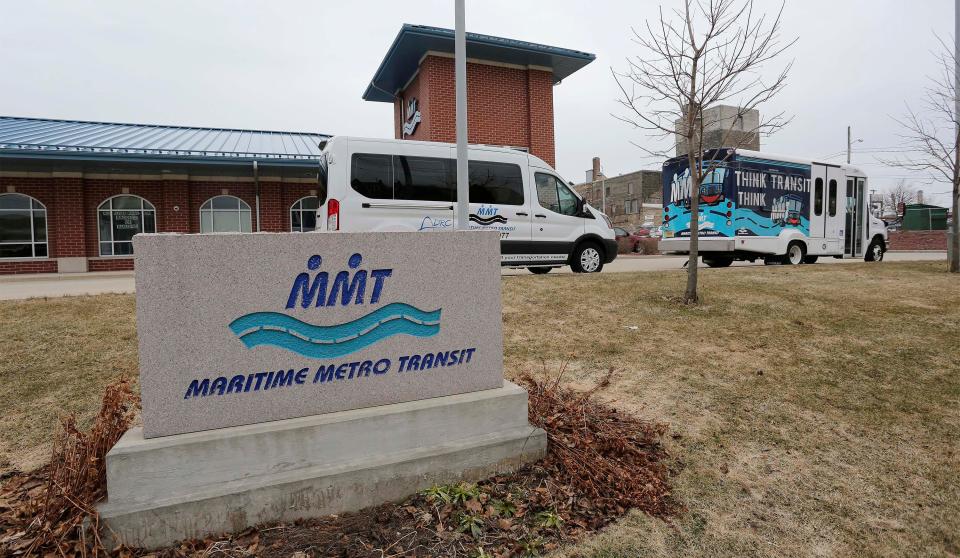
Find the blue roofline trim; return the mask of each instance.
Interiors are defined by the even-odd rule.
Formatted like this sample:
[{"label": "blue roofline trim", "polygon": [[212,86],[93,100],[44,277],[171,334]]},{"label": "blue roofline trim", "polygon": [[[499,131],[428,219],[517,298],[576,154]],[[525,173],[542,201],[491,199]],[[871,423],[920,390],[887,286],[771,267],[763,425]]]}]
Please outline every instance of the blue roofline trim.
[{"label": "blue roofline trim", "polygon": [[290,162],[296,165],[313,164],[318,160],[320,149],[318,144],[333,137],[328,134],[253,130],[246,129],[175,126],[0,116],[0,157],[4,158],[81,160],[152,161],[175,162],[220,161],[232,163],[255,160],[266,164]]},{"label": "blue roofline trim", "polygon": [[[396,94],[415,73],[424,54],[431,50],[453,53],[454,30],[421,25],[404,24],[388,50],[362,97],[365,100],[379,102],[393,102]],[[597,58],[594,54],[576,50],[505,38],[468,32],[466,36],[467,56],[496,62],[552,67],[555,85]]]},{"label": "blue roofline trim", "polygon": [[55,159],[59,161],[152,164],[160,163],[217,166],[246,166],[255,161],[262,167],[315,168],[320,160],[316,157],[286,158],[247,156],[225,157],[203,157],[199,156],[122,153],[113,153],[70,151],[59,151],[54,154],[49,151],[37,150],[38,151],[0,149],[0,160],[48,160]]}]

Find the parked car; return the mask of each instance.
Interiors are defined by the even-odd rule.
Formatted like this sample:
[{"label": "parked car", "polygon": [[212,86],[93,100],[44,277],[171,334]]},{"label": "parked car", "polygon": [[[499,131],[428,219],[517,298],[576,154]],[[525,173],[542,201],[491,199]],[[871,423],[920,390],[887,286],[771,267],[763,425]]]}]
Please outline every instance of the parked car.
[{"label": "parked car", "polygon": [[631,253],[637,251],[640,240],[643,236],[636,233],[630,233],[626,230],[620,227],[614,227],[614,231],[619,253]]}]

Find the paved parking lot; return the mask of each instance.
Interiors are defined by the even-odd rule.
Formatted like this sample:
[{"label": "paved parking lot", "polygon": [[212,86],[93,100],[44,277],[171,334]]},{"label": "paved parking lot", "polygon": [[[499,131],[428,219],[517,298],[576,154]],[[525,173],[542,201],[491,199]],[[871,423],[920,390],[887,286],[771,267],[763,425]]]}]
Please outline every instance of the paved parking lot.
[{"label": "paved parking lot", "polygon": [[[0,300],[12,300],[29,298],[111,293],[130,293],[134,291],[134,283],[133,272],[95,272],[97,273],[29,275],[15,276],[0,276]],[[644,256],[622,255],[612,263],[605,266],[603,273],[618,272],[639,272],[673,270],[682,269],[687,257],[677,256]],[[922,252],[888,252],[884,258],[888,261],[925,261],[946,259],[946,251],[924,251]],[[860,262],[860,259],[846,260],[839,260],[831,258],[821,258],[817,265],[821,263],[829,265]],[[526,269],[504,269],[503,274],[507,276],[530,275]],[[762,263],[735,262],[732,266],[762,266]],[[551,271],[551,273],[572,273],[568,266]]]}]

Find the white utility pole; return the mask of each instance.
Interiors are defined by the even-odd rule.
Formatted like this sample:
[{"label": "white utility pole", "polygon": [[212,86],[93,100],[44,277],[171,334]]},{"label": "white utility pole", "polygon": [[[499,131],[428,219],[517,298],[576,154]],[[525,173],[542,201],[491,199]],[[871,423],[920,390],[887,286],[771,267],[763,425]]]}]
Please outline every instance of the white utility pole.
[{"label": "white utility pole", "polygon": [[[852,143],[858,143],[863,142],[863,138],[859,138],[855,140],[852,140],[851,129],[850,125],[847,128],[847,159],[846,157],[847,164],[851,164]],[[960,0],[956,1],[960,2]]]},{"label": "white utility pole", "polygon": [[[851,163],[851,128],[849,125],[847,128],[847,156],[846,161],[848,165]],[[960,0],[956,1],[960,2]]]},{"label": "white utility pole", "polygon": [[469,191],[467,121],[466,55],[465,46],[465,0],[455,0],[455,86],[456,108],[456,141],[457,163],[457,193],[456,226],[457,230],[469,230]]}]

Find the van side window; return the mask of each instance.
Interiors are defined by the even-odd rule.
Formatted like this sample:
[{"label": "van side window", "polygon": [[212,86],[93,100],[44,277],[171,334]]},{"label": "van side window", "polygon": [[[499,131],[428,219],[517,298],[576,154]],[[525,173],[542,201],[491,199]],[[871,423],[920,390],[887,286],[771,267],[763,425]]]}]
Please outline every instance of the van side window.
[{"label": "van side window", "polygon": [[834,178],[829,181],[829,192],[828,207],[830,216],[835,216],[837,212],[837,182]]},{"label": "van side window", "polygon": [[393,199],[393,186],[391,156],[378,154],[353,154],[352,159],[351,182],[352,188],[363,196],[374,199]]},{"label": "van side window", "polygon": [[820,216],[823,212],[823,179],[819,177],[815,179],[814,206],[815,215]]},{"label": "van side window", "polygon": [[455,165],[453,159],[425,157],[401,156],[393,156],[394,168],[393,172],[394,180],[394,199],[401,200],[434,201],[454,202],[456,193],[455,184]]},{"label": "van side window", "polygon": [[576,215],[577,204],[577,198],[567,186],[553,176],[545,173],[535,173],[537,195],[540,206],[556,213],[567,215]]},{"label": "van side window", "polygon": [[523,205],[524,199],[522,175],[520,166],[513,164],[483,161],[468,161],[469,181],[469,201],[473,203],[511,205]]}]

